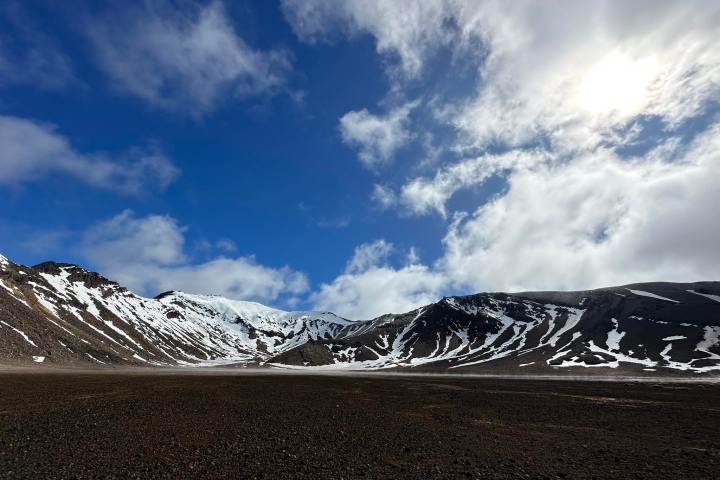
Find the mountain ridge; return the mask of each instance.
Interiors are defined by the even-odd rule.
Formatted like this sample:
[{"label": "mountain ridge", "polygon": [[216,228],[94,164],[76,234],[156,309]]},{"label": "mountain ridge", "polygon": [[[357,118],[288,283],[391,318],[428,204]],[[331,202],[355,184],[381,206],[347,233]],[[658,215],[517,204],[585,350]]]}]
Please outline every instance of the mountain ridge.
[{"label": "mountain ridge", "polygon": [[175,366],[270,366],[275,368],[360,370],[399,369],[462,372],[558,373],[584,371],[689,374],[720,372],[720,282],[671,283],[655,282],[572,292],[498,292],[446,297],[435,303],[402,314],[386,314],[371,320],[351,321],[329,312],[287,312],[257,303],[174,291],[164,292],[153,298],[142,297],[97,273],[69,263],[44,262],[32,267],[17,265],[0,254],[0,364],[14,365]]}]

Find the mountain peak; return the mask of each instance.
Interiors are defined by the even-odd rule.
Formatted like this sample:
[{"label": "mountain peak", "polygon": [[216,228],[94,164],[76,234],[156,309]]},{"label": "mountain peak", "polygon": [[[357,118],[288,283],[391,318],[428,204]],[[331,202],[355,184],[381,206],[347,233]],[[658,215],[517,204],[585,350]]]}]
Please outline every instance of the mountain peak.
[{"label": "mountain peak", "polygon": [[111,280],[96,272],[89,271],[80,266],[75,264],[50,261],[46,261],[32,267],[37,273],[55,276],[62,276],[72,283],[84,283],[87,287],[92,288],[103,286],[112,286],[119,287],[118,283]]},{"label": "mountain peak", "polygon": [[77,364],[171,365],[264,364],[290,368],[318,367],[336,369],[429,369],[433,371],[543,373],[563,371],[588,373],[588,367],[634,373],[657,372],[693,374],[720,371],[720,282],[648,283],[576,292],[483,293],[448,297],[405,314],[388,314],[366,321],[350,321],[328,312],[287,312],[255,302],[174,291],[164,292],[153,299],[140,297],[94,272],[69,263],[45,262],[33,267],[17,266],[3,257],[8,265],[0,279],[0,362],[32,363]]}]

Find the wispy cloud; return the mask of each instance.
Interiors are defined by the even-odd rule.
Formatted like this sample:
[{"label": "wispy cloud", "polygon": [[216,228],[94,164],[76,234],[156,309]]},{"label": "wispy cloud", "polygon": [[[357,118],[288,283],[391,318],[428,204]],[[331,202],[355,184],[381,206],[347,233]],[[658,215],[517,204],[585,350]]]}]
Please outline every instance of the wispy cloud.
[{"label": "wispy cloud", "polygon": [[473,158],[464,159],[438,169],[432,178],[417,177],[404,184],[395,199],[409,214],[420,215],[435,212],[447,218],[446,206],[451,197],[462,189],[483,184],[492,176],[517,169],[525,169],[543,163],[550,162],[555,158],[542,149],[534,150],[511,150],[501,154],[488,154]]},{"label": "wispy cloud", "polygon": [[86,29],[100,65],[118,89],[135,95],[155,106],[201,115],[216,108],[222,101],[276,93],[284,84],[291,66],[288,53],[278,50],[264,51],[252,48],[236,33],[221,2],[217,0],[203,6],[186,2],[180,11],[168,2],[150,2],[141,7],[128,9],[124,14],[115,13],[94,17],[88,20]]},{"label": "wispy cloud", "polygon": [[54,89],[61,88],[73,83],[79,83],[75,75],[72,61],[62,50],[58,49],[56,42],[26,12],[21,2],[9,0],[0,7],[0,30],[6,29],[0,36],[0,86],[19,84],[26,84],[38,88]]},{"label": "wispy cloud", "polygon": [[0,116],[0,184],[15,185],[39,181],[49,175],[60,174],[71,176],[92,186],[116,191],[125,194],[145,194],[149,188],[153,191],[163,191],[179,174],[179,170],[169,159],[156,149],[150,148],[139,148],[131,149],[122,155],[115,157],[100,153],[82,153],[76,150],[64,136],[60,134],[54,126],[27,119],[10,116]]},{"label": "wispy cloud", "polygon": [[371,114],[367,109],[349,112],[340,118],[340,130],[344,142],[358,149],[358,157],[367,168],[374,169],[384,166],[391,162],[394,154],[413,137],[408,129],[409,114],[417,105],[416,101],[395,108],[383,116]]},{"label": "wispy cloud", "polygon": [[385,185],[380,184],[376,184],[373,186],[373,190],[371,194],[371,199],[379,208],[383,210],[388,209],[394,206],[397,202],[397,197],[391,188]]},{"label": "wispy cloud", "polygon": [[450,2],[415,0],[399,2],[356,0],[337,2],[318,0],[283,0],[282,3],[286,18],[297,35],[304,40],[312,42],[328,40],[338,33],[352,37],[360,33],[369,32],[376,38],[376,48],[379,54],[399,58],[398,62],[390,62],[389,66],[393,75],[409,78],[414,78],[422,73],[427,55],[437,51],[438,47],[452,40],[451,32],[453,28],[450,22],[445,22],[452,19],[452,11],[445,8]]},{"label": "wispy cloud", "polygon": [[315,211],[316,209],[312,206],[304,202],[300,202],[297,207],[301,215],[306,218],[309,223],[319,228],[326,229],[342,229],[348,227],[352,222],[352,218],[348,215],[328,215]]}]

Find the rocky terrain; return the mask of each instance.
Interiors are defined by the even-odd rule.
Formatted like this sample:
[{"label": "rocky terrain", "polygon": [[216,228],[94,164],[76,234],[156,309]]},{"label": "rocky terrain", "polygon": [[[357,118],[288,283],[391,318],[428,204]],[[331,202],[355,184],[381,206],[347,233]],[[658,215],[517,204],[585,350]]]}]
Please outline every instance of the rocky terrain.
[{"label": "rocky terrain", "polygon": [[577,292],[487,293],[449,298],[404,314],[388,314],[372,320],[351,321],[328,312],[285,312],[255,303],[171,291],[152,298],[144,298],[97,274],[75,265],[48,262],[32,267],[18,265],[0,255],[0,363],[7,365],[182,366],[230,365],[304,369],[376,370],[381,369],[409,369],[420,371],[530,373],[612,372],[655,374],[710,374],[720,371],[720,282],[676,283],[649,283]]},{"label": "rocky terrain", "polygon": [[720,410],[720,384],[644,383],[427,378],[385,378],[381,376],[240,375],[207,375],[132,374],[0,374],[0,479],[136,479],[233,478],[264,479],[432,479],[715,479],[720,468]]}]

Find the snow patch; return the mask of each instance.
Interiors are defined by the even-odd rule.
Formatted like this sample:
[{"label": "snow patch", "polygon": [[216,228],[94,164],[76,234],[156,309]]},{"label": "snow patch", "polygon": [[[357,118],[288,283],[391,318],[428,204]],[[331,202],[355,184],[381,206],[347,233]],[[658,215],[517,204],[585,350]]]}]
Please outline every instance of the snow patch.
[{"label": "snow patch", "polygon": [[90,354],[89,353],[85,353],[85,355],[86,355],[93,360],[101,364],[106,364],[106,362],[104,362],[96,358]]},{"label": "snow patch", "polygon": [[686,336],[676,335],[677,336],[672,336],[666,337],[661,340],[665,341],[669,341],[682,340],[687,338]]},{"label": "snow patch", "polygon": [[720,342],[720,326],[706,326],[704,329],[704,335],[703,340],[699,342],[696,346],[696,350],[703,353],[709,355],[709,358],[715,360],[720,360],[720,355],[719,355],[708,350],[712,347],[716,345]]},{"label": "snow patch", "polygon": [[715,301],[720,302],[720,297],[719,295],[707,294],[698,292],[694,290],[687,290],[688,292],[705,297],[711,299]]},{"label": "snow patch", "polygon": [[618,327],[619,329],[618,319],[612,318],[614,329],[608,332],[608,336],[606,341],[609,351],[614,352],[619,352],[620,349],[619,344],[621,340],[625,335],[625,332],[619,332]]},{"label": "snow patch", "polygon": [[675,303],[680,303],[679,301],[675,300],[655,294],[649,292],[638,290],[628,289],[630,292],[636,295],[641,296],[667,301]]},{"label": "snow patch", "polygon": [[36,348],[38,348],[38,347],[24,332],[1,320],[0,319],[0,323],[1,323],[8,327],[23,337],[24,340],[31,345]]}]

